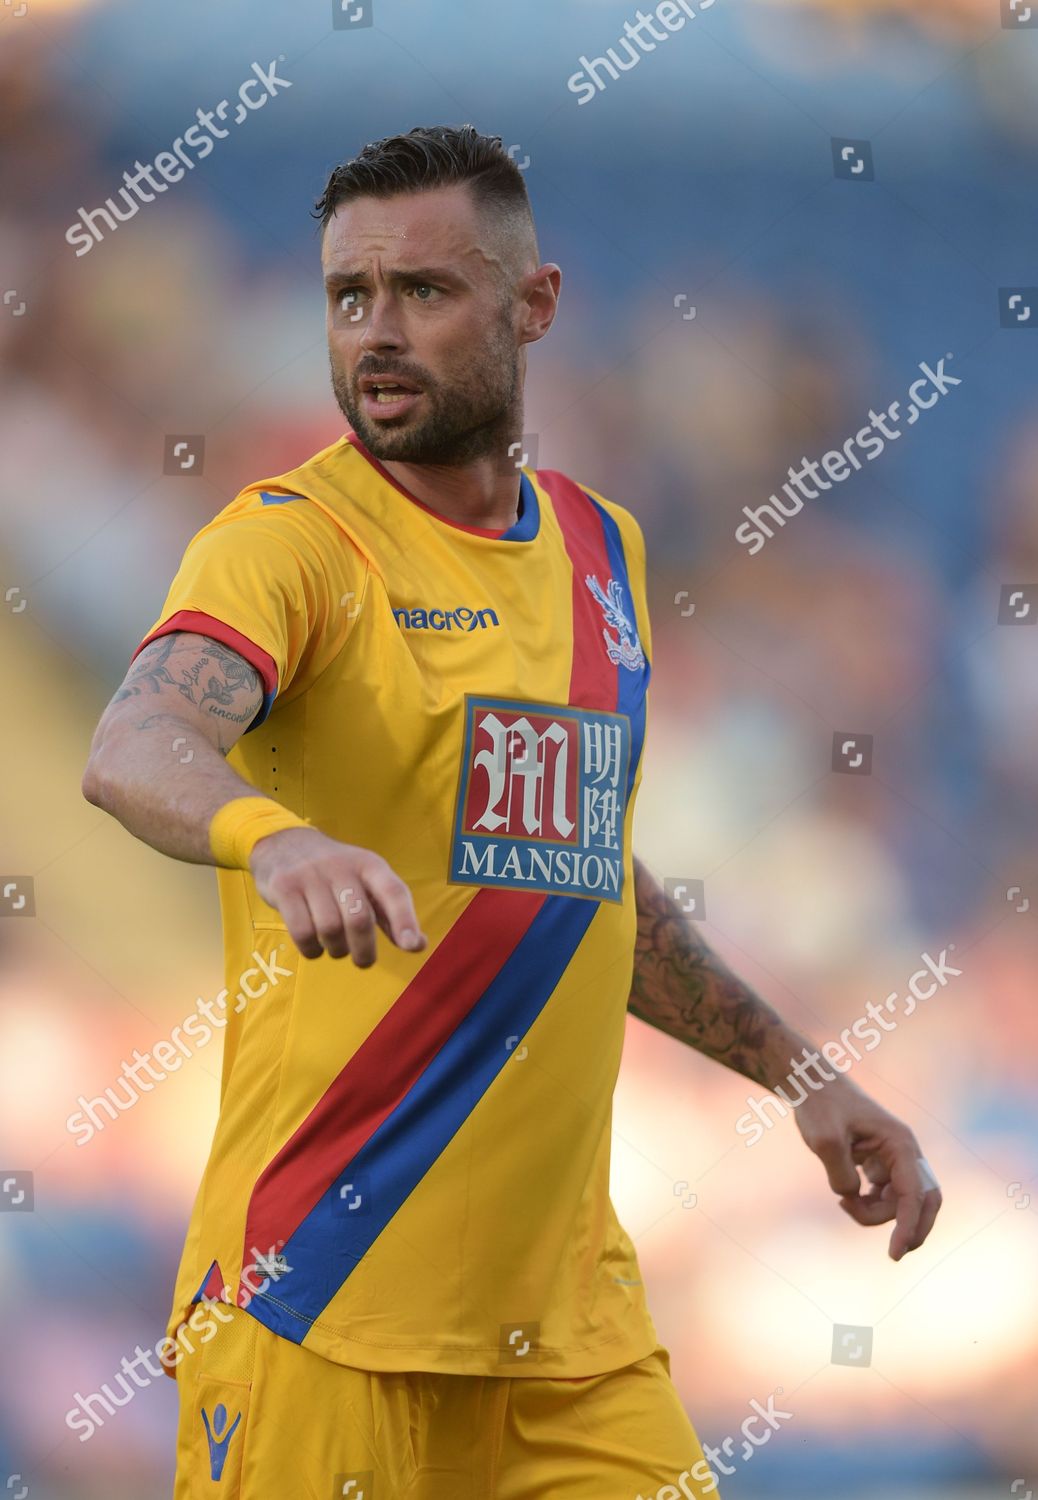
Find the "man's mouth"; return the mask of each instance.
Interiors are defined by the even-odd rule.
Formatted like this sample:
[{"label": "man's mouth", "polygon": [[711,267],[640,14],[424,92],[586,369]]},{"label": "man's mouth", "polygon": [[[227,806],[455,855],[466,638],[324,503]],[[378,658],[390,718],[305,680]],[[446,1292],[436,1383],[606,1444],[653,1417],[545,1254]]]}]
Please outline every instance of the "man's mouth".
[{"label": "man's mouth", "polygon": [[421,393],[409,383],[389,378],[363,377],[360,383],[365,409],[370,413],[377,412],[381,415],[395,415],[407,409],[416,402]]}]

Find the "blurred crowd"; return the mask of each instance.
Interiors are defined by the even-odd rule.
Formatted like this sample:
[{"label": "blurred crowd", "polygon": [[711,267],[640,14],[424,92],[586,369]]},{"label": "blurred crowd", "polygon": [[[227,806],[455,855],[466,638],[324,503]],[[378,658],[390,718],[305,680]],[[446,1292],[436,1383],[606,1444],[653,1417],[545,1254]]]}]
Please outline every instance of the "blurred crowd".
[{"label": "blurred crowd", "polygon": [[[963,978],[892,1033],[854,1076],[915,1129],[947,1199],[930,1243],[896,1267],[884,1255],[888,1231],[851,1225],[788,1119],[750,1151],[733,1127],[753,1087],[631,1020],[615,1112],[614,1202],[638,1249],[657,1325],[700,1436],[715,1443],[779,1386],[796,1419],[725,1484],[725,1495],[867,1496],[1000,1495],[1038,1472],[1033,1414],[1038,1357],[1038,1098],[1034,1085],[1038,766],[1038,632],[999,621],[1006,588],[1038,585],[1038,384],[1026,337],[998,327],[998,287],[1028,281],[1015,246],[1034,221],[1020,175],[1035,172],[1037,52],[984,0],[767,2],[712,16],[711,48],[595,103],[597,137],[541,100],[529,123],[505,53],[479,61],[498,89],[463,111],[465,66],[409,95],[397,75],[379,124],[331,91],[331,74],[296,75],[309,104],[230,143],[209,179],[183,186],[78,262],[63,237],[80,205],[103,202],[135,155],[153,156],[206,91],[155,66],[153,115],[138,80],[130,112],[117,80],[150,66],[123,6],[29,3],[27,16],[0,19],[0,452],[0,659],[6,691],[1,866],[34,882],[35,917],[0,922],[0,1164],[35,1172],[35,1211],[0,1217],[0,1484],[28,1475],[32,1499],[169,1493],[176,1390],[158,1381],[84,1446],[64,1425],[68,1406],[160,1336],[188,1211],[214,1122],[220,1060],[201,1056],[80,1151],[64,1126],[80,1093],[100,1092],[126,1058],[215,988],[222,958],[213,872],[164,860],[83,801],[78,786],[94,725],[161,602],[188,538],[247,482],[291,468],[343,430],[329,385],[311,205],[330,166],[374,135],[442,118],[535,139],[528,179],[544,256],[564,267],[558,325],[531,354],[526,423],[542,467],[558,468],[635,511],[647,535],[655,665],[636,843],[658,875],[703,880],[708,940],[792,1022],[821,1042],[906,981],[921,952],[953,947]],[[795,515],[755,556],[734,539],[745,507],[763,504],[801,459],[836,447],[949,351],[963,383],[869,469]],[[562,80],[571,57],[615,36],[618,7],[580,6],[544,50]],[[835,183],[817,117],[837,136],[871,137],[886,166],[874,184]],[[162,474],[168,433],[205,434],[203,474]],[[833,1325],[874,1329],[868,1369],[832,1363]],[[871,736],[871,775],[833,770],[833,736]],[[722,114],[728,69],[751,75],[762,116]],[[237,49],[221,34],[227,83],[268,44],[245,32]],[[680,68],[717,85],[704,121]],[[426,6],[407,45],[420,54],[434,24]],[[387,31],[408,34],[385,0]]]}]

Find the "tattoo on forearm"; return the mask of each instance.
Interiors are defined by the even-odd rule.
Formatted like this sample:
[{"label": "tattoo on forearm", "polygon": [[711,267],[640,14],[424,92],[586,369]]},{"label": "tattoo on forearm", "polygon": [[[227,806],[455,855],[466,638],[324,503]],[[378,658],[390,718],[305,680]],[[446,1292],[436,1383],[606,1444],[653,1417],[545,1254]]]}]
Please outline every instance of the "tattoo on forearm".
[{"label": "tattoo on forearm", "polygon": [[[173,632],[150,643],[139,655],[113,701],[158,693],[165,686],[174,686],[184,699],[216,718],[235,724],[248,724],[257,712],[257,696],[262,696],[259,673],[238,654],[209,637],[202,637],[205,646],[185,642],[183,633]],[[138,729],[151,728],[162,715],[152,715],[138,723]]]},{"label": "tattoo on forearm", "polygon": [[634,1015],[767,1087],[767,1049],[782,1019],[722,962],[701,939],[694,926],[641,862],[635,858],[635,885],[638,916],[632,989],[628,1007]]}]

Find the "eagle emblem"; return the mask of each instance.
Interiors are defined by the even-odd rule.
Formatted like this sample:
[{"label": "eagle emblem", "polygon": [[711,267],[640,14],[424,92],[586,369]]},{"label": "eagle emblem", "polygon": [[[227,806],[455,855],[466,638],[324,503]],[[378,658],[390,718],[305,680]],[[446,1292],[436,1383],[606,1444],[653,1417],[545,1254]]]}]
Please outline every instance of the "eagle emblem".
[{"label": "eagle emblem", "polygon": [[[635,624],[625,612],[622,586],[613,577],[609,578],[604,592],[596,575],[585,575],[585,582],[593,596],[602,608],[606,624],[602,629],[609,658],[613,663],[635,671],[644,667],[645,659]],[[610,633],[609,626],[618,632],[619,639],[614,638]]]}]

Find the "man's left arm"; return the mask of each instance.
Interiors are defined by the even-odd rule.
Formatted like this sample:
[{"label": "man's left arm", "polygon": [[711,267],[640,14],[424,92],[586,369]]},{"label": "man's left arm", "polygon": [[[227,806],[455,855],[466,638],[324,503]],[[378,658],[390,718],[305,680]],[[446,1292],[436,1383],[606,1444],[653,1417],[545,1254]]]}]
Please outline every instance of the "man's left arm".
[{"label": "man's left arm", "polygon": [[[932,1227],[943,1198],[911,1129],[875,1102],[847,1077],[821,1067],[821,1054],[738,978],[705,943],[697,929],[636,856],[634,860],[637,926],[633,979],[628,1008],[634,1015],[768,1089],[800,1077],[808,1085],[806,1098],[794,1110],[803,1141],[821,1160],[842,1208],[860,1225],[876,1225],[896,1219],[888,1252],[895,1261],[922,1244]],[[859,1165],[871,1187],[863,1195]]]}]

